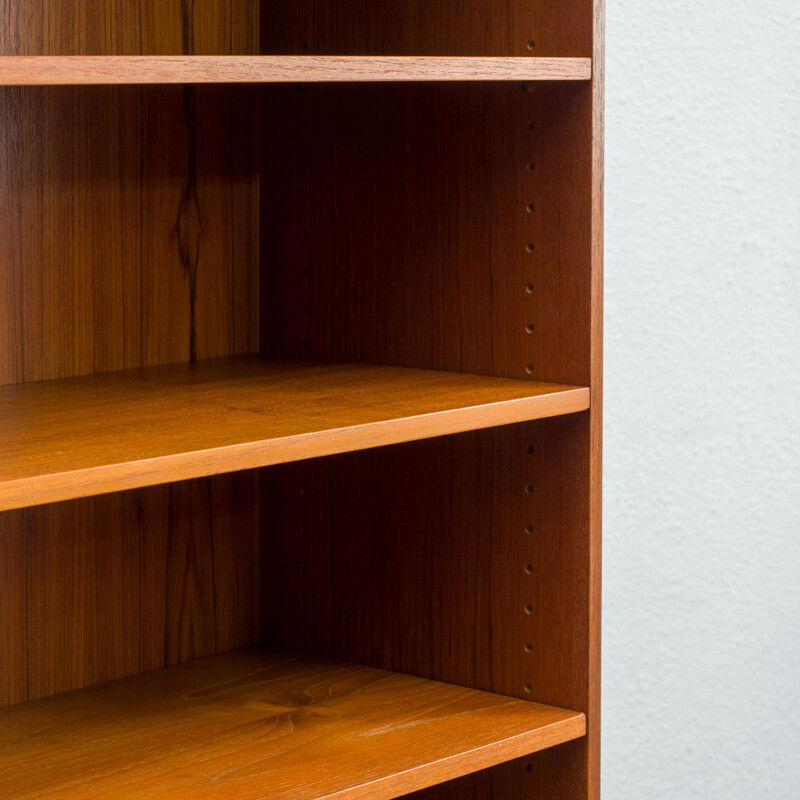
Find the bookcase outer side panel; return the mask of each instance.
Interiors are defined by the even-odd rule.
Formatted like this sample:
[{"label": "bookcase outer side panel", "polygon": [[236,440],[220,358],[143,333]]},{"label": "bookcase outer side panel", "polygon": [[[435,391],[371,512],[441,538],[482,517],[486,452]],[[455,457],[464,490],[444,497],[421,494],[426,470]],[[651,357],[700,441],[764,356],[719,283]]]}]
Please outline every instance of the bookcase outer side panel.
[{"label": "bookcase outer side panel", "polygon": [[[256,90],[249,87],[122,87],[2,88],[0,96],[0,385],[258,351],[258,190]],[[251,643],[257,638],[257,574],[252,566],[258,517],[256,475],[246,474],[0,514],[0,707]],[[0,1],[0,53],[9,54],[258,53],[258,8],[256,3],[166,0],[34,2]]]}]

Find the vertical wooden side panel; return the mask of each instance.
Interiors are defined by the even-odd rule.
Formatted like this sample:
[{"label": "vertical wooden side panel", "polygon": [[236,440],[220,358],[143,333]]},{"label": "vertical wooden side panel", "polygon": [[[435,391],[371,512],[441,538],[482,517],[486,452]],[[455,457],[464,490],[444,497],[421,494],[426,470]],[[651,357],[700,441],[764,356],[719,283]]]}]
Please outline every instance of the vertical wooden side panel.
[{"label": "vertical wooden side panel", "polygon": [[281,111],[265,123],[262,217],[262,350],[285,355],[365,361],[583,384],[590,380],[591,196],[591,94],[588,86],[536,86],[527,91],[517,85],[426,85],[278,87],[269,98]]},{"label": "vertical wooden side panel", "polygon": [[[588,443],[589,415],[585,413],[262,470],[262,619],[265,640],[278,645],[582,710],[592,708],[592,581]],[[589,788],[588,739],[566,751],[515,762],[459,783],[454,787],[434,788],[420,795],[429,798],[585,798]]]},{"label": "vertical wooden side panel", "polygon": [[[505,588],[493,593],[494,665],[493,687],[498,692],[581,710],[590,715],[593,708],[594,658],[592,636],[595,619],[592,604],[592,543],[589,452],[590,415],[586,413],[521,425],[520,436],[511,427],[497,430],[493,570],[493,586]],[[560,747],[525,761],[505,765],[492,773],[496,797],[528,797],[544,800],[591,798],[589,751],[591,740],[586,738],[564,752]],[[514,502],[514,492],[523,494],[523,502]]]},{"label": "vertical wooden side panel", "polygon": [[[265,105],[262,196],[262,350],[282,355],[354,360],[588,384],[599,397],[601,242],[597,211],[602,182],[596,149],[603,122],[596,114],[602,71],[591,85],[276,86]],[[263,568],[265,638],[305,649],[587,711],[590,735],[579,742],[420,793],[427,800],[596,800],[599,792],[599,464],[600,403],[588,414],[330,459],[327,470],[319,464],[269,470],[262,477],[270,508],[261,515],[265,552],[278,548]],[[602,26],[592,14],[592,1],[487,4],[391,2],[380,11],[356,0],[335,7],[312,3],[266,4],[262,16],[263,52],[590,55]],[[287,517],[298,527],[295,497],[307,490],[304,515],[318,520],[288,550],[280,543]]]},{"label": "vertical wooden side panel", "polygon": [[493,484],[493,432],[480,432],[316,460],[262,470],[262,538],[264,561],[262,588],[264,634],[268,641],[314,653],[486,689],[492,687],[491,550],[491,492],[469,491],[469,487]]},{"label": "vertical wooden side panel", "polygon": [[0,514],[0,544],[3,553],[0,589],[0,629],[3,633],[3,647],[0,653],[0,707],[251,644],[258,639],[258,473],[248,472]]}]

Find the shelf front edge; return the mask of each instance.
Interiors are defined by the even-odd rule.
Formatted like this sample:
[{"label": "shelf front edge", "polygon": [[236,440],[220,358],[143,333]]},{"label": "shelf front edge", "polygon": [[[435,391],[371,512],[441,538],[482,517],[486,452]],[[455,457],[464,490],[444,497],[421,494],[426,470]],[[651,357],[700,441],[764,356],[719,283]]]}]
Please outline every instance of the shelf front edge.
[{"label": "shelf front edge", "polygon": [[586,387],[565,388],[551,393],[482,405],[264,440],[245,442],[212,449],[177,453],[141,460],[95,466],[86,469],[40,475],[0,482],[0,512],[10,510],[191,479],[361,450],[586,411],[590,406],[590,390]]},{"label": "shelf front edge", "polygon": [[246,83],[400,81],[527,81],[550,80],[587,81],[592,78],[592,60],[587,58],[388,56],[0,56],[0,84],[9,86],[216,83]]}]

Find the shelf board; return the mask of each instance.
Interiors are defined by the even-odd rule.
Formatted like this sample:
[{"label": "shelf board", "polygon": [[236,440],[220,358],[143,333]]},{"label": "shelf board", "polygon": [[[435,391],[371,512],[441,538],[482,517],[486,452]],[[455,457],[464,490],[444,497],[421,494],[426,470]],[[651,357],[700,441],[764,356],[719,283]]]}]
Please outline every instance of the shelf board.
[{"label": "shelf board", "polygon": [[208,658],[13,707],[0,711],[0,772],[5,795],[19,800],[78,796],[84,800],[177,798],[256,800],[389,799],[584,736],[584,714],[457,686],[341,662],[285,656],[254,648]]},{"label": "shelf board", "polygon": [[250,358],[218,360],[0,387],[0,511],[386,445],[581,411],[589,407],[588,388],[463,374],[371,365]]},{"label": "shelf board", "polygon": [[0,56],[0,85],[93,85],[126,84],[301,82],[370,81],[478,81],[591,80],[592,63],[590,58],[485,57],[291,56]]}]

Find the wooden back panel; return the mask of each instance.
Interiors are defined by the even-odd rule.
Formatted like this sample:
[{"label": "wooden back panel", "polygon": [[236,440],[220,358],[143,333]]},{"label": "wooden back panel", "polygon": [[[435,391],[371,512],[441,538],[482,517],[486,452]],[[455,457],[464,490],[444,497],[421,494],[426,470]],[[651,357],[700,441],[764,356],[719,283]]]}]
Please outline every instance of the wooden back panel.
[{"label": "wooden back panel", "polygon": [[0,298],[0,383],[10,383],[252,352],[257,349],[257,186],[254,145],[241,133],[253,128],[252,87],[7,88],[0,90],[0,112],[8,122],[0,130],[0,149],[6,162],[0,173],[0,237],[5,244],[0,262],[3,289]]},{"label": "wooden back panel", "polygon": [[14,511],[0,513],[0,703],[2,707],[251,644],[258,639],[258,571],[253,562],[257,551],[258,485],[256,473],[247,472]]},{"label": "wooden back panel", "polygon": [[[257,118],[252,87],[3,88],[0,99],[0,384],[11,383],[258,351],[258,219]],[[252,473],[0,514],[0,707],[251,643],[258,637],[257,572],[252,568],[258,518],[257,477]],[[139,0],[131,2],[61,0],[44,4],[7,0],[0,4],[0,52],[7,54],[258,53],[258,4],[212,0]]]},{"label": "wooden back panel", "polygon": [[[257,313],[258,186],[254,89],[223,87],[160,87],[0,88],[0,159],[0,238],[4,243],[0,264],[0,384],[42,379],[257,351]],[[6,1],[0,29],[0,54],[81,54],[258,53],[258,10],[256,2],[138,0],[130,3],[62,1],[44,4]]]},{"label": "wooden back panel", "polygon": [[127,0],[121,3],[114,0],[50,0],[45,3],[32,3],[21,0],[1,0],[0,7],[3,23],[0,27],[0,51],[5,55],[166,55],[174,54],[243,55],[258,54],[259,9],[257,0],[154,0]]}]

